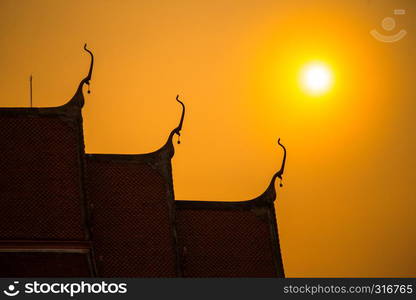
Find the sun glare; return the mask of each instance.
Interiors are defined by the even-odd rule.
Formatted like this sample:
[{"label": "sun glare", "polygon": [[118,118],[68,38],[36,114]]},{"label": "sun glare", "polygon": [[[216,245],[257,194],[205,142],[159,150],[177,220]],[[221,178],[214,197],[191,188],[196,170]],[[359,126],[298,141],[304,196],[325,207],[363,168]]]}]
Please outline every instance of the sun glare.
[{"label": "sun glare", "polygon": [[332,75],[331,71],[325,64],[321,63],[314,62],[307,65],[302,69],[301,74],[301,85],[304,90],[309,94],[314,95],[320,95],[326,92],[330,89],[332,82]]}]

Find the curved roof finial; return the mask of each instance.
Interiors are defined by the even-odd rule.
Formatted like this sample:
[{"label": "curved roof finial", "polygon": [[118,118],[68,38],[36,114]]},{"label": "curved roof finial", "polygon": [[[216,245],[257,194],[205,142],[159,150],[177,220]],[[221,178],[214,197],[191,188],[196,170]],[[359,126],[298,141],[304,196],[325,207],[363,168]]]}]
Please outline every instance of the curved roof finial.
[{"label": "curved roof finial", "polygon": [[88,93],[90,93],[90,91],[89,87],[93,69],[94,59],[93,53],[88,49],[87,50],[87,45],[85,42],[84,46],[84,50],[90,54],[91,58],[90,66],[89,71],[86,77],[84,79],[83,78],[79,84],[74,96],[72,98],[66,105],[75,105],[81,108],[83,107],[84,103],[83,88],[84,84],[88,84]]},{"label": "curved roof finial", "polygon": [[[280,178],[282,181],[282,178],[284,171],[286,160],[286,149],[284,145],[280,143],[280,137],[278,140],[278,144],[283,148],[284,152],[284,154],[280,170],[276,173],[276,176]],[[282,186],[282,184],[279,185]]]},{"label": "curved roof finial", "polygon": [[178,139],[178,144],[180,144],[180,132],[182,128],[185,114],[185,106],[183,102],[179,100],[179,95],[176,96],[176,101],[180,103],[182,107],[182,112],[180,121],[178,126],[172,131],[171,135],[173,138],[173,134],[177,134],[179,138]]},{"label": "curved roof finial", "polygon": [[[94,57],[92,52],[88,49],[87,50],[87,45],[85,42],[84,46],[84,50],[89,53],[91,57],[91,61],[89,71],[87,76],[83,79],[81,83],[83,84],[84,83],[88,85],[89,86],[92,74],[93,67],[94,61]],[[90,91],[88,88],[88,93],[90,93]]]},{"label": "curved roof finial", "polygon": [[282,187],[282,178],[284,171],[286,160],[286,149],[284,145],[280,143],[280,137],[278,140],[278,145],[283,148],[284,152],[282,163],[279,171],[276,172],[273,176],[268,187],[267,188],[265,192],[258,197],[252,200],[255,201],[263,203],[266,202],[266,203],[270,203],[274,202],[276,198],[276,194],[275,185],[276,178],[280,178],[280,187]]},{"label": "curved roof finial", "polygon": [[281,187],[283,186],[282,182],[282,178],[284,171],[286,160],[286,149],[284,145],[280,143],[280,137],[278,140],[278,145],[282,147],[284,151],[283,159],[282,162],[280,170],[275,173],[271,181],[270,186],[273,186],[274,188],[274,184],[277,177],[278,178],[280,179],[280,182],[279,186]]}]

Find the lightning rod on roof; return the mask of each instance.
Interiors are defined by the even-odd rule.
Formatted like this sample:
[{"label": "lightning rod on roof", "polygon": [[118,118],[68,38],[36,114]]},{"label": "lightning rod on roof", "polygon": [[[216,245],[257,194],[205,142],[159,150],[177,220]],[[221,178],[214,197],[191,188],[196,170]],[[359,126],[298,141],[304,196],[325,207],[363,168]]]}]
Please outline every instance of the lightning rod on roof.
[{"label": "lightning rod on roof", "polygon": [[30,106],[32,109],[33,105],[33,101],[32,90],[32,83],[33,77],[31,73],[29,80],[30,82]]}]

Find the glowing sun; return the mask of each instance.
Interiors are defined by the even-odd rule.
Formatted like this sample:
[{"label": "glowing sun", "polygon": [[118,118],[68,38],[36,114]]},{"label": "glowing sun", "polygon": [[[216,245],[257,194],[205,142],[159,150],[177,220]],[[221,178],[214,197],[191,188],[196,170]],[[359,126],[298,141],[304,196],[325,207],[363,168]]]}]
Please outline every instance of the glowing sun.
[{"label": "glowing sun", "polygon": [[312,95],[320,95],[326,92],[331,88],[332,82],[332,72],[325,64],[318,62],[307,64],[301,71],[300,77],[301,85],[305,92]]}]

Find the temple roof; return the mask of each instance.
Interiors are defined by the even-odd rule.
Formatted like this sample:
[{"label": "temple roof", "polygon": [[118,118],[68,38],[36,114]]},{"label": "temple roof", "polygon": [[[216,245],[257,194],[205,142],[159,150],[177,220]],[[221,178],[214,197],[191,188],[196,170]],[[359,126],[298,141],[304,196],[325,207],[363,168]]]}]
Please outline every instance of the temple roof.
[{"label": "temple roof", "polygon": [[252,200],[231,202],[213,201],[179,201],[175,199],[171,160],[174,155],[174,136],[178,136],[179,145],[185,114],[185,104],[176,95],[176,100],[181,106],[182,110],[178,125],[170,133],[165,143],[153,152],[141,154],[85,154],[82,117],[84,102],[83,86],[90,84],[94,62],[94,56],[85,43],[84,48],[91,58],[88,74],[81,80],[73,97],[65,104],[57,107],[37,108],[0,108],[0,180],[0,276],[19,277],[56,276],[155,277],[240,277],[284,277],[274,206],[276,195],[275,183],[278,178],[282,180],[286,162],[286,147],[278,140],[278,146],[283,149],[283,158],[279,170],[273,175],[267,188],[262,194]]}]

